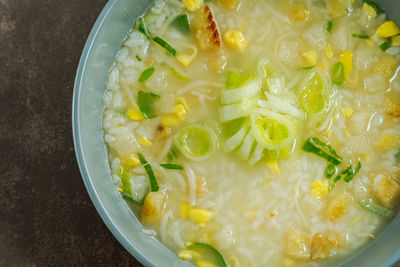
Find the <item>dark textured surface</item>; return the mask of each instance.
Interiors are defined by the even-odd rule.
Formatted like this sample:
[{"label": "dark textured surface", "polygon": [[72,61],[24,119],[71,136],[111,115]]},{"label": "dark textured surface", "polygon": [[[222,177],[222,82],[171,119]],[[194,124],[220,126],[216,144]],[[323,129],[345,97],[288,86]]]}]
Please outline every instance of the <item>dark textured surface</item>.
[{"label": "dark textured surface", "polygon": [[107,0],[0,0],[0,155],[0,266],[140,266],[116,240],[102,222],[89,198],[79,173],[74,154],[71,127],[71,106],[74,78],[80,55],[92,25],[105,4]]}]

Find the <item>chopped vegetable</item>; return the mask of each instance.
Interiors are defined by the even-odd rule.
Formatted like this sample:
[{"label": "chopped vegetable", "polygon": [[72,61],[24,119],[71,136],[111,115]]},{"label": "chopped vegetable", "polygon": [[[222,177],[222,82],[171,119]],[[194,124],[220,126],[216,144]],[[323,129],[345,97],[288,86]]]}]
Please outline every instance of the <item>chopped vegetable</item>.
[{"label": "chopped vegetable", "polygon": [[266,162],[266,164],[270,170],[273,174],[280,174],[280,170],[279,167],[278,162],[279,161],[275,160],[268,159]]},{"label": "chopped vegetable", "polygon": [[143,71],[138,80],[138,82],[142,83],[144,82],[151,77],[151,75],[155,72],[155,68],[153,67],[151,67]]},{"label": "chopped vegetable", "polygon": [[364,14],[371,18],[375,18],[377,15],[377,13],[373,7],[367,3],[364,3],[362,7],[362,10],[363,14]]},{"label": "chopped vegetable", "polygon": [[142,58],[138,55],[136,55],[136,59],[140,62],[142,61]]},{"label": "chopped vegetable", "polygon": [[139,110],[132,106],[128,111],[127,114],[130,119],[136,121],[142,120],[144,119],[143,115]]},{"label": "chopped vegetable", "polygon": [[400,30],[399,28],[394,21],[386,21],[386,22],[379,26],[375,34],[376,34],[377,37],[384,38],[391,37],[400,34]]},{"label": "chopped vegetable", "polygon": [[190,81],[190,78],[187,76],[177,71],[175,68],[171,67],[171,71],[174,76],[179,80],[187,82],[188,81]]},{"label": "chopped vegetable", "polygon": [[383,51],[385,51],[391,47],[392,45],[392,38],[388,38],[387,40],[380,45],[380,49]]},{"label": "chopped vegetable", "polygon": [[317,138],[315,137],[311,137],[304,143],[303,148],[302,146],[303,151],[312,153],[316,155],[325,159],[334,165],[336,165],[340,164],[342,160],[340,156],[338,156],[336,152],[330,145],[326,144]]},{"label": "chopped vegetable", "polygon": [[351,8],[351,4],[349,0],[325,0],[327,10],[329,11],[330,15],[334,18],[346,15]]},{"label": "chopped vegetable", "polygon": [[351,169],[351,172],[347,173],[345,177],[342,179],[346,182],[349,183],[359,171],[360,170],[362,166],[360,161],[358,161],[358,163],[355,169]]},{"label": "chopped vegetable", "polygon": [[137,154],[140,161],[145,170],[148,175],[150,181],[151,191],[152,192],[156,192],[159,190],[159,186],[158,184],[152,168],[150,164],[147,161],[142,154],[138,152]]},{"label": "chopped vegetable", "polygon": [[289,230],[286,240],[286,254],[291,257],[297,259],[303,259],[305,260],[310,258],[310,254],[312,237],[311,234],[303,232],[299,230],[293,228]]},{"label": "chopped vegetable", "polygon": [[183,170],[183,167],[181,165],[175,164],[160,164],[160,166],[166,169],[173,170]]},{"label": "chopped vegetable", "polygon": [[245,86],[235,89],[228,90],[224,90],[221,94],[221,103],[225,105],[245,101],[245,100],[255,96],[260,92],[261,88],[261,81],[257,79],[256,80],[248,82]]},{"label": "chopped vegetable", "polygon": [[337,85],[339,86],[343,84],[345,80],[345,71],[344,66],[342,62],[338,62],[333,66],[332,77],[332,82]]},{"label": "chopped vegetable", "polygon": [[360,39],[369,39],[369,36],[368,35],[356,34],[352,34],[352,37]]},{"label": "chopped vegetable", "polygon": [[372,199],[364,199],[359,201],[360,206],[364,209],[368,211],[376,214],[387,218],[391,218],[393,215],[393,211],[386,209],[379,205],[375,203],[374,202]]},{"label": "chopped vegetable", "polygon": [[188,249],[196,252],[200,254],[202,258],[196,259],[196,263],[202,262],[206,261],[211,263],[209,266],[226,267],[228,266],[225,261],[223,257],[215,248],[210,245],[206,243],[198,242],[196,242],[189,246],[188,245]]},{"label": "chopped vegetable", "polygon": [[139,17],[137,21],[136,26],[139,32],[143,33],[145,35],[150,39],[150,35],[146,25],[143,17]]},{"label": "chopped vegetable", "polygon": [[166,196],[165,196],[163,192],[159,191],[157,192],[149,192],[145,198],[144,203],[141,209],[141,214],[142,220],[144,224],[155,224],[161,219]]},{"label": "chopped vegetable", "polygon": [[154,105],[156,101],[160,98],[160,96],[153,93],[152,93],[140,91],[139,90],[137,100],[139,108],[143,115],[146,119],[151,119],[157,117],[155,113],[155,109]]},{"label": "chopped vegetable", "polygon": [[308,21],[310,17],[310,13],[311,13],[309,9],[308,9],[306,5],[300,5],[300,6],[294,9],[292,13],[292,19],[299,21]]},{"label": "chopped vegetable", "polygon": [[189,19],[187,14],[181,14],[176,17],[171,24],[173,26],[181,32],[186,35],[190,33],[190,26]]},{"label": "chopped vegetable", "polygon": [[333,26],[333,22],[332,21],[328,21],[327,26],[327,31],[330,33],[332,30]]},{"label": "chopped vegetable", "polygon": [[242,52],[244,51],[247,46],[247,42],[246,38],[242,32],[235,30],[228,30],[224,35],[224,41],[230,46]]},{"label": "chopped vegetable", "polygon": [[329,57],[329,59],[333,57],[334,53],[333,55],[333,51],[332,48],[330,44],[327,44],[325,48],[325,53],[327,57],[328,59]]},{"label": "chopped vegetable", "polygon": [[164,40],[157,36],[153,38],[153,41],[160,45],[162,47],[169,53],[174,56],[176,55],[176,50],[168,43]]},{"label": "chopped vegetable", "polygon": [[307,70],[315,68],[317,66],[308,66],[300,68],[303,70]]},{"label": "chopped vegetable", "polygon": [[365,6],[366,3],[368,6],[373,8],[376,13],[376,14],[380,15],[378,14],[384,14],[385,12],[384,10],[380,8],[377,4],[371,1],[367,0],[363,0]]},{"label": "chopped vegetable", "polygon": [[354,111],[351,107],[344,107],[340,109],[342,110],[341,111],[345,117],[349,117],[347,118],[351,117]]},{"label": "chopped vegetable", "polygon": [[246,136],[246,135],[248,132],[249,128],[247,124],[240,128],[235,134],[225,141],[225,148],[227,152],[230,152],[236,149],[242,142]]},{"label": "chopped vegetable", "polygon": [[189,11],[195,11],[199,9],[202,5],[203,1],[201,0],[182,0],[182,1],[186,7]]},{"label": "chopped vegetable", "polygon": [[170,149],[167,156],[167,162],[170,163],[179,157],[180,154],[178,149],[173,145]]},{"label": "chopped vegetable", "polygon": [[329,179],[330,178],[335,174],[337,170],[335,165],[331,164],[327,166],[324,172],[325,176]]},{"label": "chopped vegetable", "polygon": [[199,43],[200,49],[213,48],[220,48],[222,45],[221,37],[213,14],[209,6],[206,4],[199,14],[197,19],[196,30],[196,37]]},{"label": "chopped vegetable", "polygon": [[188,126],[182,129],[177,135],[174,141],[176,146],[183,155],[189,159],[197,161],[205,160],[218,149],[218,138],[213,130],[200,124],[196,123]]},{"label": "chopped vegetable", "polygon": [[400,185],[392,178],[389,175],[385,174],[379,174],[374,177],[373,182],[373,190],[376,198],[384,207],[388,208],[392,206],[395,201],[399,198],[400,194]]},{"label": "chopped vegetable", "polygon": [[143,203],[138,201],[134,199],[129,195],[125,193],[122,193],[122,197],[123,199],[128,201],[136,205],[140,205],[139,206],[143,205]]},{"label": "chopped vegetable", "polygon": [[235,89],[241,87],[248,79],[248,77],[247,76],[240,73],[238,72],[232,71],[228,73],[225,85],[228,90],[233,89]]}]

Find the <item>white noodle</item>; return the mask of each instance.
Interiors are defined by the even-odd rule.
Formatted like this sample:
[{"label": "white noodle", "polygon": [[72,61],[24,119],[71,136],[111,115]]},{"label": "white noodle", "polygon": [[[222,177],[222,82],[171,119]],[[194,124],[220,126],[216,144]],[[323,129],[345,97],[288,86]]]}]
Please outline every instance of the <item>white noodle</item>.
[{"label": "white noodle", "polygon": [[196,187],[195,174],[192,169],[188,166],[185,166],[185,168],[187,176],[187,181],[189,188],[189,193],[190,205],[194,206],[196,202]]},{"label": "white noodle", "polygon": [[191,83],[179,89],[176,94],[179,95],[181,95],[187,92],[195,89],[199,87],[210,87],[219,88],[224,86],[224,85],[220,83],[212,82],[201,80],[199,80]]},{"label": "white noodle", "polygon": [[167,232],[167,226],[169,219],[172,216],[171,211],[169,211],[165,213],[161,221],[160,226],[160,237],[162,242],[164,243],[166,242]]}]

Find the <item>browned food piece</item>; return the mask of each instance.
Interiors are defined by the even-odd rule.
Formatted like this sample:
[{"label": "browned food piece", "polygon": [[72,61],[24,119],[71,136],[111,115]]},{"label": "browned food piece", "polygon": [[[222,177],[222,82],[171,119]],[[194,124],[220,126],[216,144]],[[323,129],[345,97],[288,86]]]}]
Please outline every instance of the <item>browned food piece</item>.
[{"label": "browned food piece", "polygon": [[239,4],[239,0],[219,0],[219,3],[224,7],[228,9],[235,9],[237,8]]},{"label": "browned food piece", "polygon": [[387,97],[384,102],[385,106],[384,107],[387,114],[397,119],[399,119],[400,117],[400,98],[398,97]]},{"label": "browned food piece", "polygon": [[373,189],[375,196],[380,203],[385,207],[388,208],[392,207],[393,203],[397,200],[400,195],[400,185],[392,178],[387,174],[377,174],[373,179]]},{"label": "browned food piece", "polygon": [[144,224],[153,224],[157,223],[160,219],[161,218],[165,202],[165,196],[162,192],[158,191],[159,192],[150,192],[146,197],[143,205],[141,211],[141,216]]},{"label": "browned food piece", "polygon": [[318,234],[314,234],[312,240],[311,245],[310,256],[311,260],[324,259],[326,259],[332,256],[336,253],[336,250],[342,248],[344,245],[346,240],[344,236],[340,234],[336,233],[337,234],[329,233],[331,234],[326,234],[316,233]]},{"label": "browned food piece", "polygon": [[196,37],[199,43],[200,49],[213,48],[221,48],[222,44],[221,37],[213,14],[209,6],[205,5],[204,7],[198,14],[195,27]]},{"label": "browned food piece", "polygon": [[299,230],[293,228],[289,230],[286,241],[286,254],[291,257],[297,259],[309,259],[310,257],[311,245],[312,239],[312,235],[308,233],[303,232]]},{"label": "browned food piece", "polygon": [[158,133],[163,137],[169,137],[171,134],[171,128],[169,127],[163,126],[165,125],[160,124],[157,129]]},{"label": "browned food piece", "polygon": [[329,203],[326,210],[326,214],[330,221],[334,221],[338,219],[344,215],[351,200],[350,196],[346,194],[340,194],[336,196],[335,196]]}]

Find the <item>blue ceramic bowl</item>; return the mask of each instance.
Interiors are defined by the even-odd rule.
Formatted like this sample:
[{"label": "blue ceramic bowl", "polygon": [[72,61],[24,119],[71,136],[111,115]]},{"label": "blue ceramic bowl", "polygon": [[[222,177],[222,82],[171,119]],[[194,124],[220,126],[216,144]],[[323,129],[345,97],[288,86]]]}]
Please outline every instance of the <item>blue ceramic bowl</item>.
[{"label": "blue ceramic bowl", "polygon": [[[102,130],[103,96],[107,74],[122,43],[137,17],[142,14],[151,3],[151,0],[110,0],[105,7],[96,22],[89,36],[83,51],[76,76],[73,100],[73,132],[75,148],[77,159],[83,179],[89,194],[99,214],[110,230],[123,246],[137,259],[146,266],[192,266],[178,259],[175,254],[162,245],[159,241],[141,232],[142,226],[134,214],[122,199],[112,182]],[[390,266],[400,259],[400,213],[374,242],[356,252],[350,258],[334,260],[326,263],[330,265],[355,266]],[[400,0],[380,0],[379,4],[386,10],[391,18],[400,22]]]}]

